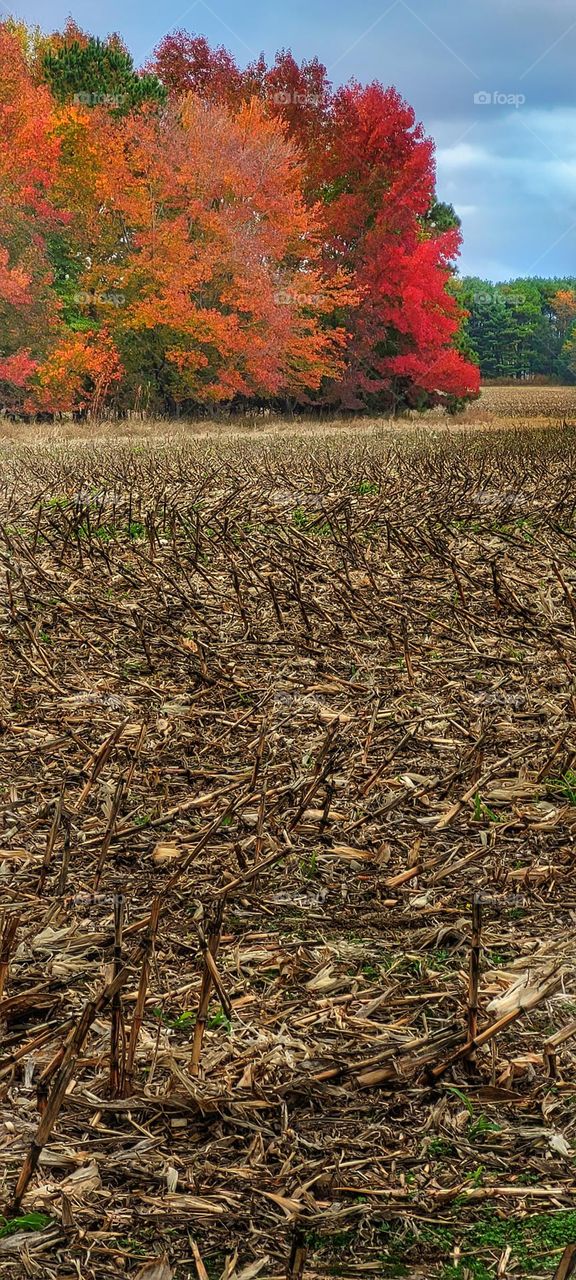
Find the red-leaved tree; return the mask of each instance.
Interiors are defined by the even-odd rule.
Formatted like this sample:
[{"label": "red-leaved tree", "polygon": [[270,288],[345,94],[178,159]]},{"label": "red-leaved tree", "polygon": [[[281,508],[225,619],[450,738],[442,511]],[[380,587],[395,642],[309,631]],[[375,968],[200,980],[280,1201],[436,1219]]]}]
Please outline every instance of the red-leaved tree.
[{"label": "red-leaved tree", "polygon": [[310,205],[319,205],[325,243],[323,260],[328,273],[343,267],[354,278],[356,301],[341,318],[349,332],[344,371],[324,384],[318,398],[337,407],[388,409],[406,405],[425,405],[478,394],[479,371],[455,349],[463,313],[449,288],[460,245],[458,225],[438,232],[430,215],[435,203],[434,146],[397,92],[375,83],[363,88],[354,82],[332,93],[323,65],[315,59],[298,65],[290,53],[283,50],[269,68],[262,57],[243,72],[225,50],[210,51],[204,39],[178,32],[162,40],[150,65],[176,98],[191,87],[210,101],[234,103],[255,92],[263,101],[269,114],[280,118],[303,156],[303,190]]}]

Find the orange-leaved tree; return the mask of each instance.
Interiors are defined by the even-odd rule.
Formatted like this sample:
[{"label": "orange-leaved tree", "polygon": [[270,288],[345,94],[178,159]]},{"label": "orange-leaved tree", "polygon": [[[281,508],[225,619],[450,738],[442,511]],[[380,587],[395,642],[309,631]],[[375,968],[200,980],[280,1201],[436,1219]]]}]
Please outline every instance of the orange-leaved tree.
[{"label": "orange-leaved tree", "polygon": [[47,89],[34,85],[18,35],[0,23],[0,238],[0,397],[10,407],[17,408],[23,404],[27,387],[38,362],[49,347],[57,324],[58,304],[52,288],[52,274],[46,248],[46,239],[59,217],[50,199],[58,165],[58,145],[52,134],[52,102]]},{"label": "orange-leaved tree", "polygon": [[104,325],[120,355],[125,374],[115,396],[119,403],[133,404],[137,396],[155,410],[197,406],[246,398],[303,395],[318,389],[324,379],[337,376],[346,335],[337,316],[355,296],[344,271],[331,272],[327,279],[322,267],[322,239],[316,213],[302,199],[300,162],[279,121],[270,119],[256,100],[241,105],[236,113],[188,95],[180,104],[116,119],[103,109],[87,110],[75,105],[63,108],[59,135],[65,162],[60,195],[67,208],[73,208],[77,251],[87,265],[76,281],[76,299],[83,301],[86,322]]},{"label": "orange-leaved tree", "polygon": [[[69,159],[63,152],[59,112],[47,87],[38,82],[35,72],[35,45],[26,41],[22,27],[0,23],[0,291],[0,405],[10,411],[29,413],[93,408],[103,400],[106,388],[119,377],[119,361],[109,338],[97,333],[97,326],[82,322],[75,332],[69,325],[57,281],[62,246],[74,242],[73,213],[62,199],[64,169]],[[77,275],[84,270],[85,258],[79,250]]]}]

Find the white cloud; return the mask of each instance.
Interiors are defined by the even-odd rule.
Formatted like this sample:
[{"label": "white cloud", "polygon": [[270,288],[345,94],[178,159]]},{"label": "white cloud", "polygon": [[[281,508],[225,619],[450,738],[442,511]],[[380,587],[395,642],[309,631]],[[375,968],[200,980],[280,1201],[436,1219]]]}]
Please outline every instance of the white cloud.
[{"label": "white cloud", "polygon": [[463,169],[491,167],[493,156],[484,148],[465,142],[461,142],[451,147],[440,147],[436,153],[436,160],[438,171],[452,172]]},{"label": "white cloud", "polygon": [[454,205],[455,211],[460,218],[472,218],[478,211],[478,205],[467,205],[456,203]]}]

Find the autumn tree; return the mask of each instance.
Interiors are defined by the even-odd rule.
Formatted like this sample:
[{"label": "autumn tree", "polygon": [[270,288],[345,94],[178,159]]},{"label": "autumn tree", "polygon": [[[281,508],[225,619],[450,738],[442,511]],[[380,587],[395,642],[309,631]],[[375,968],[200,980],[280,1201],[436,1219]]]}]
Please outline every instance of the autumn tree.
[{"label": "autumn tree", "polygon": [[50,200],[58,162],[58,145],[52,134],[52,102],[47,90],[37,89],[32,80],[20,39],[4,24],[0,24],[0,202],[0,398],[10,409],[23,406],[27,387],[39,360],[49,347],[58,322],[58,305],[52,289],[52,275],[46,249],[46,236],[58,224],[58,214]]},{"label": "autumn tree", "polygon": [[35,83],[29,52],[19,32],[0,23],[0,127],[3,143],[0,153],[0,400],[4,408],[18,412],[57,412],[78,407],[94,407],[106,381],[108,385],[118,373],[118,360],[109,341],[88,324],[76,336],[69,332],[57,288],[50,249],[70,236],[71,213],[58,201],[63,157],[56,105],[47,87]]},{"label": "autumn tree", "polygon": [[436,199],[432,142],[425,136],[412,111],[395,90],[373,84],[365,88],[348,85],[335,95],[321,191],[329,240],[327,250],[332,262],[352,271],[362,299],[349,316],[352,337],[347,350],[347,368],[341,383],[330,386],[330,399],[352,409],[395,410],[405,404],[422,406],[436,401],[440,395],[458,397],[478,391],[478,371],[455,349],[454,340],[459,327],[460,307],[448,287],[460,240],[457,226],[440,231],[428,217]]},{"label": "autumn tree", "polygon": [[269,114],[279,118],[303,156],[303,188],[310,206],[320,205],[325,244],[324,261],[328,272],[342,266],[354,277],[358,302],[340,318],[350,332],[343,378],[324,385],[318,398],[353,409],[389,409],[412,403],[424,406],[443,397],[449,402],[478,392],[478,371],[466,357],[460,339],[462,312],[450,284],[460,244],[459,222],[452,208],[436,199],[432,143],[416,123],[414,113],[395,91],[375,83],[364,88],[354,83],[332,93],[324,66],[316,59],[298,64],[288,50],[281,50],[271,68],[261,58],[241,72],[224,49],[211,55],[204,41],[180,32],[162,41],[150,65],[176,96],[192,85],[207,100],[237,101],[240,94],[257,93]]},{"label": "autumn tree", "polygon": [[58,131],[67,160],[62,198],[74,214],[77,241],[86,268],[76,280],[76,296],[84,297],[87,322],[100,324],[111,334],[126,371],[117,395],[128,405],[138,397],[157,412],[257,397],[306,396],[339,371],[345,333],[332,317],[355,297],[342,270],[324,277],[321,228],[301,196],[301,165],[282,128],[254,99],[233,114],[190,95],[160,116],[153,112],[116,121],[104,110],[89,111],[71,104]]},{"label": "autumn tree", "polygon": [[[205,37],[178,30],[165,36],[157,47],[148,66],[149,73],[157,77],[173,97],[180,98],[190,93],[195,94],[207,102],[223,104],[231,108],[238,106],[245,96],[244,78],[232,55],[222,46],[212,49]],[[252,88],[255,94],[258,87],[254,84]]]},{"label": "autumn tree", "polygon": [[351,84],[333,93],[318,59],[299,63],[284,49],[269,67],[261,57],[241,71],[225,49],[211,50],[204,38],[177,33],[163,41],[150,68],[140,75],[118,35],[98,42],[70,21],[63,32],[44,37],[17,24],[0,26],[0,108],[5,146],[0,159],[0,284],[2,288],[0,386],[3,402],[48,412],[140,405],[162,412],[189,411],[220,404],[325,405],[380,412],[458,400],[477,391],[478,374],[467,358],[453,269],[461,235],[454,211],[436,200],[432,145],[395,89]]}]

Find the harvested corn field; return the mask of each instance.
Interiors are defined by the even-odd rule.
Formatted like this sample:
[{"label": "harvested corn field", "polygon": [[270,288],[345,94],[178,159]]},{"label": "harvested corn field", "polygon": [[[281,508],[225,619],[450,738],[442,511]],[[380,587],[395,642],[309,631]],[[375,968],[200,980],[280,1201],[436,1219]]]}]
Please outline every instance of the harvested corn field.
[{"label": "harvested corn field", "polygon": [[495,420],[505,426],[507,422],[510,427],[523,426],[526,420],[576,420],[576,386],[565,386],[518,384],[514,385],[484,385],[479,399],[471,404],[460,417],[463,421],[478,422]]},{"label": "harvested corn field", "polygon": [[351,435],[279,439],[3,446],[0,492],[1,626],[0,849],[0,1132],[4,1158],[0,1276],[153,1280],[400,1276],[433,1280],[552,1277],[576,1238],[575,921],[576,737],[576,432],[568,428],[527,434]]}]

